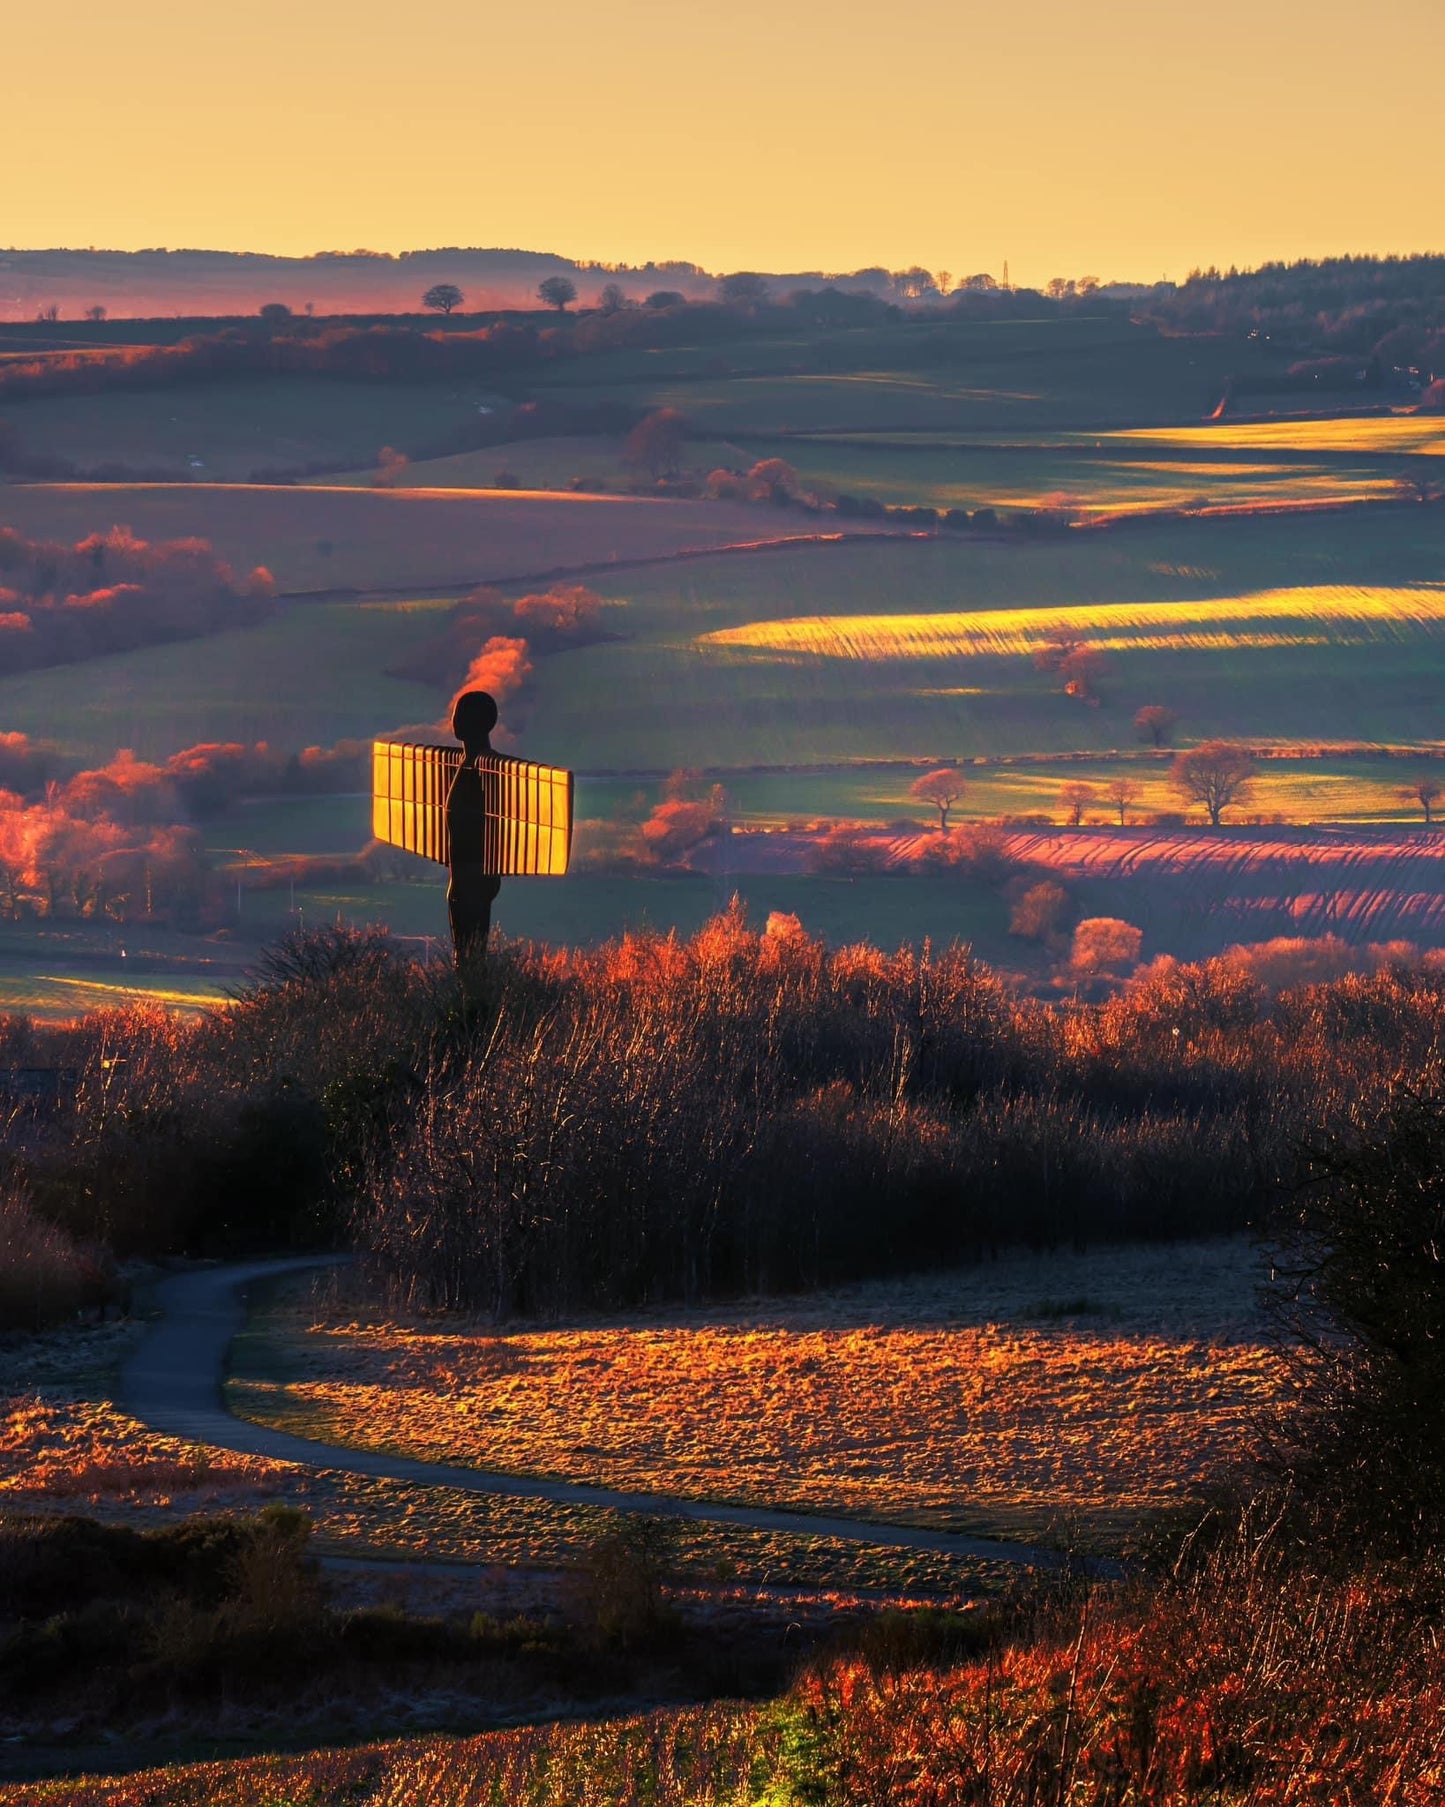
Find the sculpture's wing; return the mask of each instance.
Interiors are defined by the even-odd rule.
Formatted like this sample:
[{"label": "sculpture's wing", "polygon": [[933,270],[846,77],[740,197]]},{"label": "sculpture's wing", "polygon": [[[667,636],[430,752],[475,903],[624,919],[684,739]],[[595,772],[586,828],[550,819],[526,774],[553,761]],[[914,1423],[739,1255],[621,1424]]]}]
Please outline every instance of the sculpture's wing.
[{"label": "sculpture's wing", "polygon": [[573,819],[573,774],[568,770],[541,765],[503,755],[491,754],[480,757],[477,765],[486,782],[486,819],[481,857],[487,871],[500,876],[560,876],[566,872],[570,855]]},{"label": "sculpture's wing", "polygon": [[447,865],[450,859],[445,805],[453,778],[463,762],[462,747],[377,742],[373,746],[373,836],[378,840]]},{"label": "sculpture's wing", "polygon": [[[569,864],[573,819],[573,773],[498,754],[487,754],[477,764],[484,781],[485,805],[480,847],[460,849],[460,856],[497,876],[557,876],[565,873]],[[461,747],[375,742],[373,752],[373,833],[376,839],[447,865],[452,860],[446,807],[451,785],[464,760]]]}]

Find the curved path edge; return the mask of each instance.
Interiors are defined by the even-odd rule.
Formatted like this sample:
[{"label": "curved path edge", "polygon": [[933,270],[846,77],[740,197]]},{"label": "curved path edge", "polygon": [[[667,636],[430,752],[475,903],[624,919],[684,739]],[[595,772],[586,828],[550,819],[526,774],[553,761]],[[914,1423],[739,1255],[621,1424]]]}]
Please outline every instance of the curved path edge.
[{"label": "curved path edge", "polygon": [[1079,1560],[1045,1548],[942,1531],[799,1512],[715,1503],[670,1495],[617,1490],[583,1483],[486,1471],[308,1439],[235,1417],[225,1405],[224,1377],[231,1344],[246,1322],[246,1291],[252,1284],[338,1262],[336,1256],[312,1256],[229,1265],[174,1275],[157,1285],[153,1296],[161,1314],[121,1370],[120,1402],[129,1413],[155,1431],[233,1452],[309,1467],[494,1496],[529,1498],[771,1532],[829,1538],[873,1546],[938,1552],[1042,1568],[1082,1567],[1099,1576],[1117,1575],[1120,1566],[1107,1560]]}]

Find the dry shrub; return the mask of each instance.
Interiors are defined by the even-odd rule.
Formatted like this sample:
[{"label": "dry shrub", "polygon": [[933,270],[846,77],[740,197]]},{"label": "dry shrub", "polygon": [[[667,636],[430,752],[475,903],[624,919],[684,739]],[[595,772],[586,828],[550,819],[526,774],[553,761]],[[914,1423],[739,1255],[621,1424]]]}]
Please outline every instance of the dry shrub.
[{"label": "dry shrub", "polygon": [[589,1544],[573,1582],[574,1601],[589,1637],[599,1644],[626,1649],[653,1644],[675,1628],[676,1620],[668,1605],[666,1584],[676,1559],[676,1527],[665,1520],[620,1516],[615,1524]]},{"label": "dry shrub", "polygon": [[38,1217],[27,1199],[17,1191],[0,1192],[0,1329],[37,1331],[104,1302],[111,1294],[113,1284],[103,1257],[80,1245],[61,1228]]},{"label": "dry shrub", "polygon": [[1063,1801],[1078,1807],[1184,1807],[1215,1799],[1264,1807],[1426,1807],[1445,1790],[1445,1693],[1436,1658],[1445,1578],[1437,1562],[1427,1571],[1331,1576],[1302,1565],[1249,1519],[1202,1562],[1155,1588],[1056,1608],[985,1657],[956,1667],[895,1670],[844,1660],[807,1678],[784,1708],[784,1769],[793,1799],[838,1800],[869,1807],[924,1800],[932,1807],[1029,1807]]}]

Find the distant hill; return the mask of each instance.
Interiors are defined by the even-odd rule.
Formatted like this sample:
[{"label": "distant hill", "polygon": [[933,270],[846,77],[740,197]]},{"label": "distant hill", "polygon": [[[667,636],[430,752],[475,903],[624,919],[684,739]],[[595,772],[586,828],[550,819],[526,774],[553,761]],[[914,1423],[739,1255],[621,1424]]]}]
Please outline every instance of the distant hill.
[{"label": "distant hill", "polygon": [[[42,309],[57,307],[62,319],[76,319],[95,306],[120,319],[165,316],[207,317],[254,314],[261,305],[280,301],[298,315],[310,307],[318,314],[415,312],[428,286],[451,281],[463,290],[467,312],[536,306],[537,285],[549,276],[569,276],[586,306],[611,282],[635,300],[666,289],[692,300],[714,298],[718,278],[693,264],[673,262],[622,268],[582,263],[541,251],[472,248],[424,250],[391,255],[363,251],[295,257],[197,250],[0,250],[0,320],[33,320]],[[881,268],[832,279],[814,271],[766,276],[775,294],[832,280],[849,289],[902,299],[918,271],[897,279]]]}]

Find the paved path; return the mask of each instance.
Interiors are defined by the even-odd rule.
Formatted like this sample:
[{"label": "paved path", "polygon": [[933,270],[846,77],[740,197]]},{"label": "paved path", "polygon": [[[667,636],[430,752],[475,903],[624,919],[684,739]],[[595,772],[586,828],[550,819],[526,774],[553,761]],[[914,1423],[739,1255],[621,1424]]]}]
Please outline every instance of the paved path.
[{"label": "paved path", "polygon": [[[1056,1551],[933,1530],[802,1513],[711,1503],[662,1494],[629,1492],[546,1478],[510,1475],[323,1443],[236,1418],[224,1406],[223,1377],[231,1342],[245,1324],[245,1289],[254,1283],[332,1263],[335,1257],[301,1257],[186,1272],[163,1281],[155,1294],[162,1314],[121,1372],[121,1402],[135,1417],[157,1431],[226,1450],[323,1469],[491,1495],[544,1499],[565,1505],[585,1505],[773,1532],[827,1537],[873,1546],[935,1551],[1038,1567],[1062,1567],[1067,1560]],[[1091,1564],[1100,1575],[1118,1572],[1114,1563]]]}]

